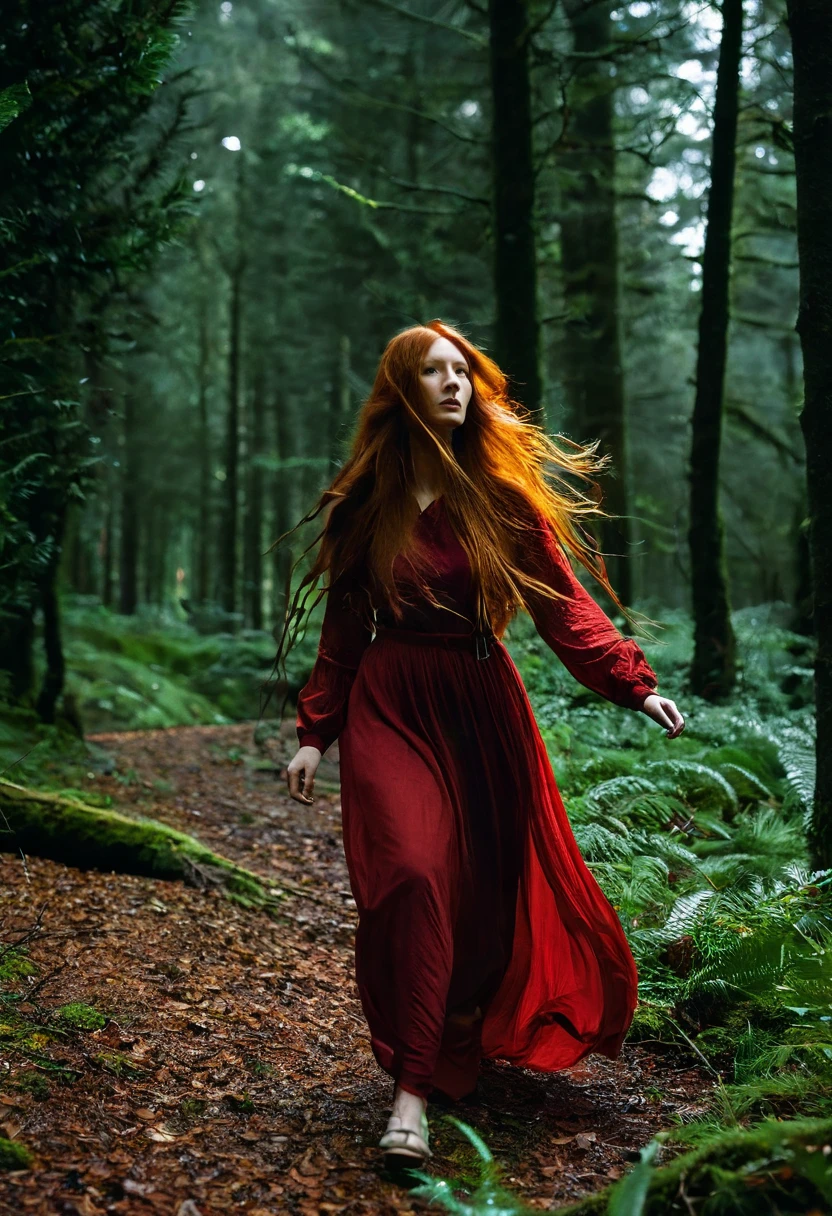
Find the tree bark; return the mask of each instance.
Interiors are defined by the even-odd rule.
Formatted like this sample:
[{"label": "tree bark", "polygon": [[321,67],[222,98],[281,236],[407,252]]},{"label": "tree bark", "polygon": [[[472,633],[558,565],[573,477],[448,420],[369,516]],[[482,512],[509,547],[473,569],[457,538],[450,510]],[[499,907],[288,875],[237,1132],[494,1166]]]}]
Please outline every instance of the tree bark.
[{"label": "tree bark", "polygon": [[169,880],[183,880],[193,886],[220,886],[232,897],[251,906],[270,908],[277,905],[283,893],[270,894],[258,876],[206,848],[195,838],[154,820],[134,820],[114,810],[100,810],[61,796],[0,780],[0,812],[5,830],[0,835],[0,850],[48,858],[83,869],[142,875]]},{"label": "tree bark", "polygon": [[809,549],[812,575],[814,632],[816,637],[815,692],[817,715],[817,779],[809,839],[813,862],[818,869],[832,867],[832,71],[832,13],[827,0],[788,0],[788,18],[792,41],[794,66],[794,139],[797,192],[797,226],[800,275],[800,300],[797,327],[803,351],[805,396],[800,421],[806,447],[809,520]]},{"label": "tree bark", "polygon": [[244,542],[244,569],[245,615],[248,625],[255,629],[263,629],[263,593],[262,530],[264,495],[263,469],[259,462],[264,454],[265,444],[265,396],[266,389],[264,368],[260,363],[255,374],[251,399],[251,425],[248,429],[248,479],[245,509]]},{"label": "tree bark", "polygon": [[[34,654],[33,650],[35,633],[33,608],[28,603],[23,605],[11,605],[5,608],[4,614],[0,621],[0,670],[8,681],[8,697],[11,703],[32,703],[35,683]],[[5,691],[0,684],[0,690]]]},{"label": "tree bark", "polygon": [[139,515],[139,466],[137,448],[135,401],[129,391],[124,396],[124,453],[121,504],[120,560],[120,581],[119,612],[130,616],[135,613],[138,603]]},{"label": "tree bark", "polygon": [[494,347],[496,360],[511,378],[513,395],[528,408],[539,425],[545,425],[542,403],[535,230],[535,177],[528,38],[528,4],[522,0],[489,0],[492,107],[492,133],[494,252],[494,277],[496,304]]},{"label": "tree bark", "polygon": [[711,181],[702,272],[702,291],[690,465],[690,512],[689,535],[694,623],[694,654],[690,672],[691,691],[713,701],[730,694],[736,678],[736,644],[732,625],[724,547],[724,532],[719,505],[719,472],[725,374],[728,347],[731,244],[743,13],[742,0],[723,0],[723,29],[717,75],[711,160]]},{"label": "tree bark", "polygon": [[631,529],[628,515],[626,402],[621,343],[619,254],[615,188],[614,93],[606,62],[592,56],[612,43],[611,5],[605,2],[588,5],[585,0],[565,0],[565,10],[572,30],[574,51],[579,54],[569,97],[569,114],[560,166],[565,171],[561,225],[561,265],[566,314],[562,361],[571,428],[581,440],[600,439],[600,451],[611,455],[611,472],[604,482],[604,508],[618,518],[599,521],[596,530],[601,551],[606,555],[611,581],[624,604],[632,602]]},{"label": "tree bark", "polygon": [[343,431],[350,417],[350,387],[349,382],[350,360],[350,338],[346,335],[341,335],[333,375],[329,424],[330,446],[329,455],[331,467],[324,479],[328,483],[334,470],[342,461],[346,437]]},{"label": "tree bark", "polygon": [[237,184],[237,214],[234,261],[230,268],[228,387],[225,447],[225,505],[221,535],[220,572],[221,578],[221,603],[227,614],[235,613],[237,605],[237,538],[238,530],[240,390],[242,352],[241,337],[243,298],[243,285],[246,263],[243,241],[242,220],[244,181],[242,153],[239,153]]},{"label": "tree bark", "polygon": [[110,608],[113,603],[113,571],[115,514],[112,471],[108,469],[103,483],[104,487],[104,516],[100,536],[101,599],[104,606]]},{"label": "tree bark", "polygon": [[55,708],[64,686],[65,668],[60,625],[60,608],[58,592],[58,577],[62,546],[66,530],[68,503],[64,505],[56,519],[53,532],[56,544],[56,551],[39,584],[40,599],[43,616],[43,639],[46,662],[46,668],[40,692],[36,704],[36,711],[43,722],[53,723],[55,719]]},{"label": "tree bark", "polygon": [[[289,393],[280,397],[276,395],[274,410],[276,449],[279,462],[285,462],[298,453],[295,400]],[[282,466],[274,480],[273,514],[275,539],[287,532],[295,521],[295,472]],[[294,547],[285,542],[274,551],[273,560],[274,603],[275,627],[281,629],[288,605],[287,594],[287,582],[294,557]]]},{"label": "tree bark", "polygon": [[210,360],[210,339],[207,301],[203,298],[199,304],[199,350],[197,371],[198,387],[198,434],[197,438],[199,470],[199,510],[196,525],[196,564],[193,583],[193,597],[196,603],[205,603],[209,597],[210,577],[210,546],[212,534],[211,487],[211,449],[208,407],[208,391]]}]

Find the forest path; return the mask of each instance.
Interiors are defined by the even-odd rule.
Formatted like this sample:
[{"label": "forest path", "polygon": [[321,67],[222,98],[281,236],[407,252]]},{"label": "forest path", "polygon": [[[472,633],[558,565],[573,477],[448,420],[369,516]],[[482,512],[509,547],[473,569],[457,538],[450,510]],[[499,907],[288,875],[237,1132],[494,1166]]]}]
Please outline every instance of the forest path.
[{"label": "forest path", "polygon": [[[392,1097],[392,1083],[374,1062],[353,978],[354,909],[342,850],[336,745],[320,764],[312,808],[290,800],[281,770],[295,749],[292,722],[266,753],[255,746],[251,724],[95,736],[104,756],[87,775],[87,789],[111,795],[115,806],[185,829],[287,892],[281,921],[237,906],[215,893],[150,879],[79,871],[38,859],[0,855],[0,915],[5,937],[29,927],[45,903],[42,931],[30,943],[30,956],[47,982],[22,1011],[34,1022],[52,1026],[46,1012],[71,1001],[84,1001],[110,1018],[105,1028],[42,1043],[43,1062],[34,1069],[48,1080],[56,1059],[79,1074],[70,1087],[50,1082],[48,1096],[19,1089],[33,1062],[13,1052],[0,1088],[0,1135],[17,1136],[37,1153],[32,1170],[0,1175],[0,1211],[224,1216],[234,1210],[260,1216],[424,1212],[428,1207],[382,1176],[376,1147]],[[614,1062],[596,1056],[561,1074],[538,1074],[489,1061],[483,1063],[479,1099],[451,1109],[479,1131],[504,1169],[507,1185],[540,1211],[597,1190],[626,1171],[635,1151],[670,1121],[671,1110],[699,1110],[710,1080],[675,1053],[633,1044]],[[473,1149],[432,1104],[432,1172],[452,1175],[473,1162]]]}]

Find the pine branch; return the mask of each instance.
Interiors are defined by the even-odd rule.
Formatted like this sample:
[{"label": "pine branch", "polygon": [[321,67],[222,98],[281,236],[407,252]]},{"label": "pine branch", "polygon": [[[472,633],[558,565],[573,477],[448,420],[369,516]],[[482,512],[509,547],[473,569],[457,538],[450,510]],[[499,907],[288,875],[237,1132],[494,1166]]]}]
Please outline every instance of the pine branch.
[{"label": "pine branch", "polygon": [[290,40],[288,44],[300,60],[317,72],[333,87],[371,107],[409,114],[421,118],[438,126],[459,141],[477,146],[486,146],[489,140],[467,135],[457,130],[438,117],[416,107],[375,96],[361,88],[353,81],[347,78],[340,78],[322,66],[320,62],[305,52],[299,44],[294,27],[288,26]]},{"label": "pine branch", "polygon": [[414,21],[455,33],[468,40],[481,49],[486,49],[488,45],[488,39],[454,24],[422,13],[414,12],[399,5],[390,0],[369,0],[370,3]]}]

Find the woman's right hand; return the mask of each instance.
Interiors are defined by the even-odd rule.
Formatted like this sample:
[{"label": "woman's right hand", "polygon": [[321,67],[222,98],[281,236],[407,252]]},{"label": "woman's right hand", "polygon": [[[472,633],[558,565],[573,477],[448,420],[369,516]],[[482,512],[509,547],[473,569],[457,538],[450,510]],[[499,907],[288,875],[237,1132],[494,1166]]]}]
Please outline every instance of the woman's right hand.
[{"label": "woman's right hand", "polygon": [[318,748],[311,746],[304,746],[299,749],[294,757],[287,767],[287,779],[290,796],[295,800],[307,805],[311,804],[314,800],[312,796],[315,774],[321,758],[322,753]]}]

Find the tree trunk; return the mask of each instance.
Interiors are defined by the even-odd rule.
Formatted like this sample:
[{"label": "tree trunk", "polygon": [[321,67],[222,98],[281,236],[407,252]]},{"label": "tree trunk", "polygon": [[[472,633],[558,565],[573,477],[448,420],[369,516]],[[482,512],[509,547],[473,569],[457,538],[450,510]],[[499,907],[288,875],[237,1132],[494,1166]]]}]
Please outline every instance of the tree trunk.
[{"label": "tree trunk", "polygon": [[8,695],[11,703],[30,703],[35,684],[34,655],[33,650],[35,633],[34,618],[34,609],[28,603],[21,605],[7,605],[0,619],[0,670],[8,680]]},{"label": "tree trunk", "polygon": [[138,822],[116,811],[97,809],[61,796],[0,780],[0,814],[5,830],[0,835],[0,849],[52,859],[82,869],[142,875],[169,880],[183,880],[193,886],[220,886],[232,897],[251,906],[270,908],[277,905],[283,891],[268,892],[262,879],[202,845],[198,840],[167,825],[146,819]]},{"label": "tree trunk", "polygon": [[114,495],[112,481],[112,471],[108,469],[108,474],[104,482],[105,506],[105,513],[100,538],[101,588],[100,592],[103,605],[109,608],[113,606],[113,561],[115,549],[114,529],[115,525]]},{"label": "tree trunk", "polygon": [[243,284],[246,263],[243,242],[242,217],[244,182],[242,154],[239,154],[237,184],[237,215],[234,260],[229,272],[230,288],[229,323],[228,391],[225,448],[225,507],[221,535],[220,574],[222,582],[220,593],[221,603],[227,614],[235,613],[237,604],[237,552],[239,476],[239,426],[241,363],[242,356],[241,339],[243,296]]},{"label": "tree trunk", "polygon": [[231,275],[230,326],[230,340],[228,374],[228,391],[225,446],[224,512],[221,539],[220,567],[221,573],[221,601],[226,613],[236,612],[238,494],[239,490],[239,405],[241,286],[242,275],[238,267]]},{"label": "tree trunk", "polygon": [[513,395],[522,402],[540,425],[545,425],[542,403],[534,206],[535,200],[535,176],[527,27],[529,15],[525,0],[489,0],[490,58],[492,97],[492,150],[494,205],[494,280],[496,300],[495,359],[511,378]]},{"label": "tree trunk", "polygon": [[196,603],[203,603],[209,598],[210,576],[210,546],[213,533],[211,505],[211,449],[208,407],[208,392],[210,361],[210,339],[207,301],[203,298],[199,305],[199,351],[197,372],[198,384],[198,420],[197,453],[199,472],[199,509],[196,525],[196,564],[193,583],[193,597]]},{"label": "tree trunk", "polygon": [[565,7],[578,57],[568,101],[569,114],[560,166],[565,172],[561,226],[562,282],[567,316],[561,359],[572,433],[582,440],[600,439],[600,451],[611,455],[611,473],[604,483],[604,508],[619,518],[599,521],[596,530],[601,551],[606,555],[611,580],[624,604],[632,602],[631,529],[628,515],[626,402],[621,343],[619,257],[615,185],[614,92],[606,61],[592,57],[613,42],[609,3],[587,5],[586,0],[566,0]]},{"label": "tree trunk", "polygon": [[74,505],[67,522],[64,546],[67,553],[66,571],[69,588],[80,595],[90,595],[96,591],[95,567],[95,554],[91,539],[86,529],[86,513],[80,505]]},{"label": "tree trunk", "polygon": [[349,382],[350,360],[350,338],[346,335],[341,335],[339,342],[338,352],[333,375],[333,382],[330,405],[329,433],[330,437],[330,446],[329,455],[331,467],[323,479],[328,483],[336,467],[340,465],[343,459],[343,451],[346,441],[345,429],[348,425],[350,416],[350,387]]},{"label": "tree trunk", "polygon": [[711,160],[711,183],[707,212],[707,227],[703,260],[702,289],[690,466],[690,512],[689,535],[694,623],[694,654],[690,674],[691,691],[713,701],[727,696],[734,687],[736,672],[736,646],[731,618],[724,548],[724,534],[719,505],[719,470],[724,387],[728,343],[731,243],[743,17],[742,0],[723,0],[723,29],[717,77]]},{"label": "tree trunk", "polygon": [[813,813],[809,834],[813,863],[818,868],[832,867],[832,71],[832,13],[827,0],[788,0],[788,17],[793,47],[794,73],[794,138],[797,191],[797,223],[800,276],[800,302],[797,326],[803,352],[805,397],[800,419],[806,447],[809,518],[809,546],[813,587],[813,615],[816,640],[815,691],[817,714],[817,776]]},{"label": "tree trunk", "polygon": [[[295,472],[285,467],[281,467],[274,481],[273,511],[275,539],[287,532],[295,522]],[[274,406],[276,446],[278,461],[285,462],[297,453],[297,437],[294,399],[287,393],[277,399]],[[275,628],[281,628],[288,605],[287,594],[287,582],[294,555],[291,542],[285,542],[274,551],[273,566]]]},{"label": "tree trunk", "polygon": [[122,614],[131,615],[135,613],[138,603],[139,515],[139,470],[136,446],[136,420],[135,403],[131,393],[127,392],[124,397],[124,456],[122,472],[120,556],[120,581],[119,610]]},{"label": "tree trunk", "polygon": [[245,609],[246,621],[251,628],[263,629],[263,595],[262,528],[264,495],[263,491],[264,481],[261,461],[265,448],[265,372],[261,363],[255,372],[251,402],[251,425],[248,429],[248,481],[245,508],[244,543],[244,573]]},{"label": "tree trunk", "polygon": [[56,551],[48,567],[39,583],[40,599],[43,616],[43,637],[46,665],[43,681],[36,705],[36,711],[43,722],[53,723],[55,719],[55,706],[63,690],[65,675],[65,663],[62,646],[60,623],[60,608],[58,592],[58,577],[62,545],[66,529],[67,504],[55,521],[54,532]]}]

